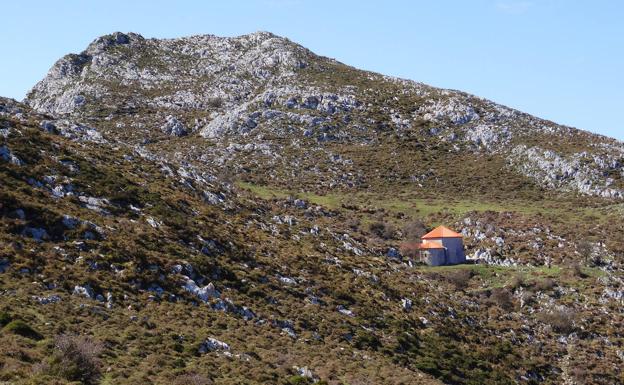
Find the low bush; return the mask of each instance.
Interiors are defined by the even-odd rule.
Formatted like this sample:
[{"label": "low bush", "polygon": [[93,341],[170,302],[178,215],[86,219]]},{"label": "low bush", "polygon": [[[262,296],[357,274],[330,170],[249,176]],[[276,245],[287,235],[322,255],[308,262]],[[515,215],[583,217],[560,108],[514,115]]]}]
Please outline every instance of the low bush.
[{"label": "low bush", "polygon": [[592,257],[593,251],[593,246],[591,242],[587,240],[582,240],[577,246],[577,250],[580,255],[585,263],[589,263]]},{"label": "low bush", "polygon": [[572,263],[567,266],[564,271],[564,274],[569,277],[574,278],[586,278],[587,276],[583,271],[581,265],[577,263]]},{"label": "low bush", "polygon": [[413,242],[406,242],[402,244],[401,245],[399,250],[401,255],[407,258],[412,259],[418,259],[419,257],[419,243]]},{"label": "low bush", "polygon": [[8,324],[12,319],[9,313],[5,312],[0,312],[0,327],[2,327]]},{"label": "low bush", "polygon": [[55,339],[54,353],[50,360],[48,367],[48,371],[52,374],[63,378],[70,381],[79,381],[84,384],[92,384],[97,383],[101,375],[99,356],[102,350],[102,345],[91,340],[90,338],[82,336],[60,335]]},{"label": "low bush", "polygon": [[355,336],[353,340],[356,348],[361,350],[370,349],[376,351],[382,346],[381,342],[377,336],[370,332],[364,331],[358,331]]},{"label": "low bush", "polygon": [[508,287],[509,285],[510,290],[514,290],[520,287],[524,286],[525,282],[524,281],[524,277],[519,273],[518,273],[514,275],[510,281]]},{"label": "low bush", "polygon": [[450,273],[446,277],[449,282],[453,284],[457,290],[463,290],[467,287],[469,282],[473,275],[473,271],[469,269],[463,269]]},{"label": "low bush", "polygon": [[213,383],[211,380],[204,376],[196,373],[188,373],[190,374],[185,374],[177,377],[174,382],[174,385],[208,385]]},{"label": "low bush", "polygon": [[300,375],[297,375],[290,377],[287,382],[287,384],[292,385],[305,385],[312,384],[313,380],[309,378]]},{"label": "low bush", "polygon": [[539,291],[547,291],[552,289],[556,286],[556,282],[552,279],[548,278],[544,278],[535,282],[535,289]]},{"label": "low bush", "polygon": [[521,296],[522,301],[525,306],[528,305],[535,303],[535,293],[531,290],[527,290],[523,293],[522,294],[522,298]]},{"label": "low bush", "polygon": [[347,219],[345,223],[348,228],[354,231],[358,230],[360,225],[360,221],[358,218],[354,217]]},{"label": "low bush", "polygon": [[512,295],[511,295],[510,291],[504,288],[494,288],[491,292],[490,298],[491,302],[502,309],[509,311],[514,308],[513,299]]},{"label": "low bush", "polygon": [[382,234],[382,238],[385,239],[395,239],[396,235],[396,229],[394,225],[390,224],[385,224],[384,230],[383,230]]},{"label": "low bush", "polygon": [[369,225],[369,231],[373,234],[381,238],[382,238],[383,234],[385,230],[385,224],[382,222],[374,222]]},{"label": "low bush", "polygon": [[404,226],[403,231],[403,235],[406,241],[413,242],[418,242],[423,235],[427,232],[425,226],[422,221],[418,220],[413,220],[415,221],[410,222]]},{"label": "low bush", "polygon": [[208,106],[215,109],[221,108],[223,105],[223,99],[219,97],[213,97],[208,99]]},{"label": "low bush", "polygon": [[539,319],[543,322],[548,324],[557,332],[564,334],[569,334],[573,332],[575,328],[574,325],[574,316],[572,312],[566,309],[564,310],[557,310],[548,312],[544,312],[539,314]]}]

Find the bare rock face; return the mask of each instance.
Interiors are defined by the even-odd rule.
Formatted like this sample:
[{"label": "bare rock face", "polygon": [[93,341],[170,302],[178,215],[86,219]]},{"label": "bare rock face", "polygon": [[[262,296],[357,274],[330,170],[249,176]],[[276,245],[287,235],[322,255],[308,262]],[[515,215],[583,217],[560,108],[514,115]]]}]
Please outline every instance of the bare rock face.
[{"label": "bare rock face", "polygon": [[580,192],[584,194],[612,198],[622,198],[624,191],[611,187],[614,181],[612,178],[604,178],[611,172],[622,173],[622,166],[620,160],[624,154],[621,149],[602,155],[585,152],[575,153],[568,156],[563,156],[551,150],[545,150],[538,147],[528,147],[521,145],[514,148],[509,157],[509,161],[527,175],[541,181],[542,184],[551,189],[561,189]]}]

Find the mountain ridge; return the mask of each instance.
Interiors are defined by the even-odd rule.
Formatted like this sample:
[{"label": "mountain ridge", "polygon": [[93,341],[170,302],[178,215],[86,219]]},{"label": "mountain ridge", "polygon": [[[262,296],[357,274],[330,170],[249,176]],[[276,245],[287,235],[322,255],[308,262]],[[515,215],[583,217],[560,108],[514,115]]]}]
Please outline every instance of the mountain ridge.
[{"label": "mountain ridge", "polygon": [[[143,39],[140,35],[116,33],[96,39],[79,57],[92,50],[95,59],[75,61],[75,56],[68,56],[56,63],[50,74],[29,92],[26,102],[40,111],[80,116],[105,118],[125,126],[123,111],[137,111],[129,114],[137,128],[134,142],[153,139],[160,131],[144,128],[165,125],[176,126],[179,135],[198,132],[205,138],[216,140],[219,147],[225,137],[237,146],[233,138],[238,136],[264,149],[273,147],[276,154],[284,150],[261,138],[266,134],[295,138],[299,140],[314,139],[318,142],[377,144],[379,133],[392,129],[398,135],[407,135],[416,131],[431,142],[451,144],[457,153],[466,151],[500,156],[513,171],[536,181],[547,189],[622,199],[624,192],[622,174],[623,144],[613,139],[553,123],[463,92],[435,88],[424,84],[359,70],[317,55],[288,40],[269,33],[259,33],[227,38],[204,35],[174,39]],[[225,148],[212,158],[231,156]],[[148,110],[158,110],[162,117],[154,116]],[[129,140],[133,134],[126,132],[120,135]],[[120,133],[110,128],[109,133],[117,137]]]},{"label": "mountain ridge", "polygon": [[[309,52],[306,48],[299,44],[294,42],[287,38],[268,31],[262,30],[241,35],[223,37],[211,34],[199,34],[176,38],[146,38],[139,34],[134,32],[115,32],[95,38],[81,54],[69,54],[65,56],[68,57],[78,55],[98,53],[104,48],[111,46],[112,41],[119,39],[116,44],[127,44],[127,40],[132,38],[140,40],[159,41],[174,41],[213,38],[211,39],[234,40],[248,39],[253,40],[263,37],[277,39],[294,45]],[[622,141],[609,136],[593,132],[589,129],[585,129],[561,124],[551,120],[538,118],[570,129],[584,131],[591,134],[620,142]],[[491,100],[486,98],[457,89],[428,86],[429,87],[451,92],[464,94],[472,98],[476,98],[491,102]],[[424,83],[411,79],[387,75],[382,75],[377,72],[365,70],[360,70],[364,72],[369,72],[399,81],[406,81],[418,84],[425,85]],[[519,113],[525,114],[537,118],[516,108],[505,107]],[[315,54],[317,57],[334,61],[333,59]],[[28,95],[24,98],[23,102],[28,102],[29,98]],[[48,112],[53,112],[55,111],[42,110]]]}]

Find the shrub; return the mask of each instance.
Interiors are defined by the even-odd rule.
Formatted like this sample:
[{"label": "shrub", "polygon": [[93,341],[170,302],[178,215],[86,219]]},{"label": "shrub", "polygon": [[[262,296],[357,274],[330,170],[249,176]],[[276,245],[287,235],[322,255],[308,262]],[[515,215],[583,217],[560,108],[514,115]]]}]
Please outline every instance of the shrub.
[{"label": "shrub", "polygon": [[513,303],[513,299],[511,294],[508,289],[502,288],[494,288],[491,293],[490,298],[493,303],[498,306],[502,309],[507,310],[512,310],[514,306]]},{"label": "shrub", "polygon": [[410,259],[415,259],[420,256],[419,255],[419,243],[413,242],[406,242],[402,244],[401,245],[399,250],[401,254],[402,255]]},{"label": "shrub", "polygon": [[557,332],[565,334],[571,334],[574,330],[574,316],[572,312],[566,309],[564,310],[559,310],[548,312],[544,312],[539,315],[539,319],[543,322],[548,324]]},{"label": "shrub", "polygon": [[354,217],[347,219],[347,221],[345,223],[347,227],[354,231],[358,230],[358,229],[360,225],[360,221],[358,218]]},{"label": "shrub", "polygon": [[591,242],[587,240],[582,240],[577,246],[577,250],[585,263],[589,263],[593,253],[593,246]]},{"label": "shrub", "polygon": [[1,312],[0,315],[0,327],[2,327],[8,324],[11,320],[12,319],[10,315],[6,312]]},{"label": "shrub", "polygon": [[61,377],[71,381],[79,381],[84,384],[95,384],[100,377],[100,365],[99,356],[102,350],[102,345],[93,341],[88,337],[81,336],[61,335],[56,338],[54,347],[55,351],[50,361],[49,368],[50,373]]},{"label": "shrub", "polygon": [[535,293],[531,290],[526,290],[522,295],[522,300],[525,306],[533,303],[535,302]]},{"label": "shrub", "polygon": [[40,334],[29,325],[23,321],[18,319],[19,320],[14,320],[8,323],[3,329],[7,331],[30,339],[39,340],[43,338]]},{"label": "shrub", "polygon": [[216,109],[221,108],[223,105],[223,99],[219,97],[213,97],[208,100],[208,106]]},{"label": "shrub", "polygon": [[462,290],[467,287],[469,282],[473,275],[472,270],[468,269],[462,269],[451,273],[447,275],[448,281],[454,285],[457,290]]},{"label": "shrub", "polygon": [[296,375],[289,378],[287,383],[290,385],[306,385],[311,384],[313,383],[312,379],[300,375]]},{"label": "shrub", "polygon": [[404,238],[408,241],[416,242],[420,240],[420,239],[426,232],[426,228],[424,224],[419,220],[415,220],[410,222],[404,226],[403,230],[403,234]]},{"label": "shrub", "polygon": [[541,291],[547,291],[553,289],[556,285],[555,281],[552,279],[548,278],[544,278],[535,282],[535,289]]},{"label": "shrub", "polygon": [[585,368],[577,366],[575,366],[569,371],[571,372],[571,376],[579,383],[588,383],[588,382],[590,375],[589,371]]},{"label": "shrub", "polygon": [[568,265],[566,269],[565,270],[565,274],[570,277],[575,278],[586,278],[587,276],[582,270],[581,265],[577,263],[573,263],[569,265]]},{"label": "shrub", "polygon": [[196,373],[188,373],[190,374],[185,374],[177,377],[174,382],[175,385],[207,385],[212,384],[212,381],[204,376]]},{"label": "shrub", "polygon": [[379,222],[374,222],[369,225],[369,231],[373,234],[381,238],[383,237],[383,234],[385,230],[385,224],[382,222],[377,221]]},{"label": "shrub", "polygon": [[390,224],[385,224],[384,230],[383,230],[382,234],[382,238],[385,239],[394,239],[396,234],[396,229],[394,225]]},{"label": "shrub", "polygon": [[370,332],[364,331],[359,330],[356,334],[354,340],[354,344],[356,348],[361,350],[368,349],[377,351],[381,346],[381,342],[377,336]]},{"label": "shrub", "polygon": [[520,287],[524,286],[524,277],[519,273],[515,275],[514,275],[510,281],[509,284],[509,288],[512,290],[514,290]]}]

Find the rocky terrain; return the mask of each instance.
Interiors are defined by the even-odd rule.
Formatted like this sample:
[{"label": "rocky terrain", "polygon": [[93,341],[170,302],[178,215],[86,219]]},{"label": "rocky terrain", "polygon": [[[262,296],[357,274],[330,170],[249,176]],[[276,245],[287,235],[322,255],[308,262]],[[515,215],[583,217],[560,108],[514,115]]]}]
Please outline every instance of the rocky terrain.
[{"label": "rocky terrain", "polygon": [[[62,57],[22,103],[0,98],[0,323],[3,345],[0,349],[0,380],[10,384],[59,383],[299,384],[316,383],[341,384],[551,384],[622,383],[622,260],[624,143],[546,121],[468,94],[362,71],[316,54],[284,38],[260,32],[229,39],[209,35],[160,40],[120,32],[98,38],[83,52]],[[409,245],[438,223],[461,231],[472,264],[437,268],[420,265]]]}]

